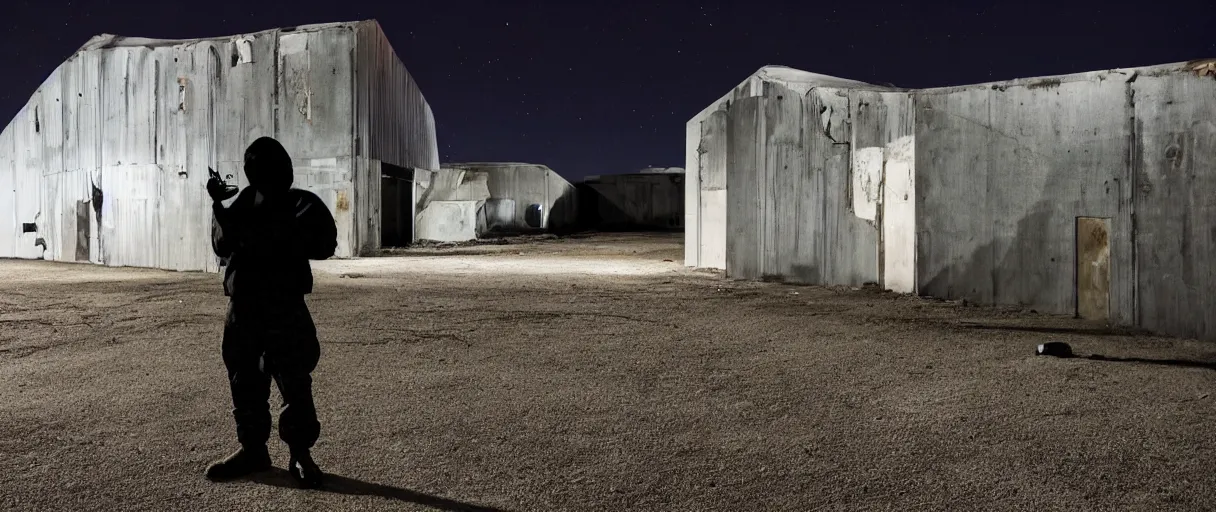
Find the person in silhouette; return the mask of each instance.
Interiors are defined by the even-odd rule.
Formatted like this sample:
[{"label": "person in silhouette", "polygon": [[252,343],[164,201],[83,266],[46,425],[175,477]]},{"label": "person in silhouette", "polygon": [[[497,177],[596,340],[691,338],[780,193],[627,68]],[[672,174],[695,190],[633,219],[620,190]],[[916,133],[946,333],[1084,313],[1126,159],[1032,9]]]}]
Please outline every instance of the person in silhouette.
[{"label": "person in silhouette", "polygon": [[284,403],[279,418],[279,435],[290,448],[289,470],[303,487],[319,487],[323,474],[309,453],[321,433],[313,400],[311,372],[316,368],[321,352],[316,330],[304,298],[312,291],[313,279],[309,260],[324,260],[334,255],[337,244],[336,223],[327,206],[314,193],[293,188],[293,167],[286,149],[276,140],[265,136],[254,141],[244,153],[244,170],[248,183],[228,208],[221,203],[237,192],[214,173],[206,188],[213,201],[212,248],[224,267],[224,292],[230,299],[222,341],[222,355],[228,374],[238,441],[242,448],[207,467],[206,476],[213,480],[230,479],[269,469],[272,465],[267,446],[271,429],[269,403],[271,378],[276,382]]}]

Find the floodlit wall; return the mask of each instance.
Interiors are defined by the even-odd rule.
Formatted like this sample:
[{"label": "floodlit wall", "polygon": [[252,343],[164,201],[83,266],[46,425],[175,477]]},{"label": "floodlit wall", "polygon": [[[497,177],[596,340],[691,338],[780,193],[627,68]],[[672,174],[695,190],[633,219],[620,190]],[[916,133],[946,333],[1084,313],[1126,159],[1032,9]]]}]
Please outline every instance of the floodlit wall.
[{"label": "floodlit wall", "polygon": [[438,170],[440,166],[434,116],[418,85],[396,54],[379,24],[375,22],[361,22],[355,27],[356,49],[354,54],[356,175],[360,178],[356,180],[354,208],[358,220],[354,243],[365,254],[381,247],[381,162],[407,169]]},{"label": "floodlit wall", "polygon": [[487,174],[459,169],[444,169],[437,171],[415,170],[416,230],[415,239],[422,240],[452,242],[474,240],[487,231],[487,213],[486,206],[490,198]]},{"label": "floodlit wall", "polygon": [[484,207],[488,231],[515,232],[543,230],[548,231],[560,231],[576,224],[578,211],[576,188],[559,175],[546,166],[522,163],[458,163],[442,165],[445,170],[465,170],[470,174],[484,174],[489,195]]},{"label": "floodlit wall", "polygon": [[921,293],[946,298],[966,298],[980,303],[1021,304],[1046,312],[1090,317],[1184,337],[1216,339],[1216,302],[1207,291],[1216,289],[1216,241],[1211,228],[1216,221],[1216,115],[1216,65],[1193,63],[918,92],[917,105],[918,239],[918,278]]},{"label": "floodlit wall", "polygon": [[[727,111],[726,200],[726,275],[738,278],[778,277],[795,283],[860,285],[879,282],[879,231],[874,201],[868,202],[858,197],[866,191],[853,189],[851,166],[850,90],[817,86],[804,93],[767,81],[760,96],[740,99]],[[881,157],[876,178],[881,180]]]},{"label": "floodlit wall", "polygon": [[[432,117],[415,89],[402,91],[391,85],[378,88],[384,92],[359,95],[380,112],[367,125],[432,126],[431,131],[421,130],[421,140],[396,144],[372,142],[356,147],[355,120],[354,53],[379,63],[367,77],[399,77],[399,61],[382,51],[385,44],[376,22],[311,25],[230,37],[194,40],[157,40],[104,35],[93,38],[51,74],[0,136],[0,256],[185,270],[218,270],[218,262],[210,249],[210,201],[204,189],[208,165],[243,187],[243,151],[252,140],[265,135],[279,139],[294,158],[295,186],[313,191],[328,205],[337,220],[339,257],[357,255],[368,239],[378,242],[378,206],[364,204],[355,215],[353,199],[379,198],[379,173],[368,156],[384,160],[401,158],[436,165]],[[366,34],[374,50],[356,52],[356,31]],[[412,115],[411,121],[384,121]]]},{"label": "floodlit wall", "polygon": [[1207,291],[1216,288],[1216,238],[1210,226],[1216,223],[1216,122],[1216,60],[908,92],[884,88],[811,86],[806,92],[770,78],[745,83],[756,95],[736,94],[731,102],[697,118],[700,126],[688,133],[698,147],[695,198],[697,232],[686,230],[687,255],[694,266],[713,266],[719,215],[726,219],[724,265],[729,276],[745,278],[777,276],[787,280],[828,284],[875,282],[896,291],[989,304],[1021,305],[1047,313],[1068,314],[1180,336],[1216,340],[1216,302]]},{"label": "floodlit wall", "polygon": [[685,187],[682,169],[664,169],[660,172],[642,172],[626,174],[594,176],[585,179],[582,184],[586,192],[579,196],[580,213],[585,215],[581,223],[599,229],[625,229],[676,230],[684,228]]},{"label": "floodlit wall", "polygon": [[[914,227],[908,216],[915,198],[884,202],[882,185],[888,171],[902,175],[891,182],[910,189],[913,144],[908,92],[778,67],[765,67],[688,123],[690,168],[698,171],[686,173],[685,241],[686,265],[725,269],[728,276],[743,278],[778,277],[788,281],[817,284],[851,284],[882,283],[890,270],[889,284],[897,288],[911,287]],[[855,162],[862,161],[862,170],[854,172]]]},{"label": "floodlit wall", "polygon": [[685,265],[695,267],[725,269],[727,264],[727,202],[728,114],[733,104],[742,99],[763,96],[765,83],[776,83],[800,95],[806,95],[813,87],[824,87],[842,89],[881,89],[866,83],[817,74],[780,66],[766,66],[700,112],[686,124],[685,195]]},{"label": "floodlit wall", "polygon": [[912,93],[902,92],[851,90],[850,97],[851,157],[848,187],[852,213],[877,228],[876,268],[877,282],[887,289],[902,293],[915,292],[916,236],[915,152],[914,115]]}]

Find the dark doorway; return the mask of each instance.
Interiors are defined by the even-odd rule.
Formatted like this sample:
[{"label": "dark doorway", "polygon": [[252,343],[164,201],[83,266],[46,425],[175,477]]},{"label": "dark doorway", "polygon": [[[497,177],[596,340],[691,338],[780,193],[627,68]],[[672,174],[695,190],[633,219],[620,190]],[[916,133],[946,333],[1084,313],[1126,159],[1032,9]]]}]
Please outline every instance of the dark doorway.
[{"label": "dark doorway", "polygon": [[381,162],[381,247],[404,247],[412,243],[414,232],[414,174],[412,170]]}]

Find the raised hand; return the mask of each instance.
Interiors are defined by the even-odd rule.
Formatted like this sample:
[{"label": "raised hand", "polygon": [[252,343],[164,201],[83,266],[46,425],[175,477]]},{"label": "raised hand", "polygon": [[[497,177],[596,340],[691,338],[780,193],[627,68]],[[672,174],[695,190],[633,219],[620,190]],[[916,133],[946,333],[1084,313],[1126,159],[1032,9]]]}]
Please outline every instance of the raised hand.
[{"label": "raised hand", "polygon": [[210,177],[206,185],[206,188],[209,195],[215,202],[220,202],[228,199],[234,196],[239,192],[239,187],[232,185],[228,185],[216,171],[209,167],[208,169]]}]

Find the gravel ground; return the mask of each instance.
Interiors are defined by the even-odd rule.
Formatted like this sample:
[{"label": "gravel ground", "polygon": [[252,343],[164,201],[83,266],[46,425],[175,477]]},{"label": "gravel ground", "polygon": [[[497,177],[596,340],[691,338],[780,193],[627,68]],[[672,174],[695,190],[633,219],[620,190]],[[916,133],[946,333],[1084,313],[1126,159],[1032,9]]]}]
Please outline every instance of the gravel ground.
[{"label": "gravel ground", "polygon": [[[679,236],[603,235],[560,239],[536,237],[489,245],[431,246],[366,259],[318,262],[316,291],[309,299],[323,341],[323,357],[314,378],[323,434],[314,454],[332,480],[323,491],[298,491],[281,470],[239,482],[214,484],[201,477],[206,465],[236,446],[219,343],[225,302],[217,275],[0,260],[0,507],[11,510],[874,510],[1204,510],[1216,490],[1214,396],[1216,346],[1107,331],[1074,320],[1005,309],[979,308],[868,290],[725,281],[717,275],[683,269]],[[1101,354],[1111,360],[1034,357],[1034,346],[1045,341],[1067,341],[1082,355]],[[274,436],[271,449],[278,468],[286,465],[286,449]]]}]

